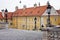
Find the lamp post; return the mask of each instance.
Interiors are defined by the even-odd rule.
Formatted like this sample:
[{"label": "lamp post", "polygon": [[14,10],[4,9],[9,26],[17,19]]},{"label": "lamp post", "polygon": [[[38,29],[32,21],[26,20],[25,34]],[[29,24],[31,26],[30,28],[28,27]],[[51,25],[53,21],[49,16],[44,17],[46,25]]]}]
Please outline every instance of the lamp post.
[{"label": "lamp post", "polygon": [[49,2],[47,2],[48,5],[47,10],[48,16],[47,21],[47,25],[45,26],[50,27],[51,27],[50,18],[51,6]]},{"label": "lamp post", "polygon": [[8,18],[7,20],[7,14],[8,10],[6,8],[5,13],[5,19],[7,24],[8,20],[7,22]]},{"label": "lamp post", "polygon": [[7,16],[8,18],[7,14],[8,10],[6,8],[5,11],[5,18],[6,26],[5,24],[6,28],[7,30],[8,28],[8,21]]},{"label": "lamp post", "polygon": [[34,21],[35,26],[33,30],[34,30],[38,29],[36,27],[36,22],[37,18],[35,17],[34,19],[35,23]]}]

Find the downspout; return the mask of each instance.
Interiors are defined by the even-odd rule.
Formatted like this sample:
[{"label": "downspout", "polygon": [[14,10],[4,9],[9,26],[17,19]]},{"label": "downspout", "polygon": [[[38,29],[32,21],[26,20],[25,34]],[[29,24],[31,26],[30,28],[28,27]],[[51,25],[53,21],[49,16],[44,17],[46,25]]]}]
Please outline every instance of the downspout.
[{"label": "downspout", "polygon": [[27,16],[26,18],[26,31],[27,29]]},{"label": "downspout", "polygon": [[40,17],[40,30],[41,28],[41,15]]}]

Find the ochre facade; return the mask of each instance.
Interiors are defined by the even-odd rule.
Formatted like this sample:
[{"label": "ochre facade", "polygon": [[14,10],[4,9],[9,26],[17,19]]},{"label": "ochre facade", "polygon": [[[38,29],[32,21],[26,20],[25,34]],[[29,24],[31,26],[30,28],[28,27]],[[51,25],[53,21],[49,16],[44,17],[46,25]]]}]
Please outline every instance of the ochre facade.
[{"label": "ochre facade", "polygon": [[[13,17],[13,28],[21,29],[28,30],[33,30],[35,26],[35,25],[34,21],[35,22],[34,18],[36,17],[31,16],[33,17]],[[59,24],[60,23],[59,19],[60,21],[60,17],[58,16],[50,16],[50,20],[52,25],[56,25],[55,26]],[[42,26],[41,23],[42,19],[41,21],[41,17],[37,16],[36,19],[37,17],[36,24],[37,29],[38,31],[41,27]],[[44,24],[44,28],[46,28],[47,20],[47,16],[42,16]]]},{"label": "ochre facade", "polygon": [[[13,17],[13,27],[19,29],[32,30],[34,29],[35,25],[35,20],[34,19],[35,17],[31,16],[33,17]],[[36,17],[37,18],[36,23],[37,30],[38,29],[40,29],[40,17]]]}]

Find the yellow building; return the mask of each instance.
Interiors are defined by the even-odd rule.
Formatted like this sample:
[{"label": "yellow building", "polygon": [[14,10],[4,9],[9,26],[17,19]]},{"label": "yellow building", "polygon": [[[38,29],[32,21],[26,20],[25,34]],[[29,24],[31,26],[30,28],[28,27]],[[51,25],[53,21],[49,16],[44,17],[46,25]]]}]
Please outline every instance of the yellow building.
[{"label": "yellow building", "polygon": [[[17,9],[13,12],[7,12],[7,17],[9,25],[9,28],[14,28],[24,30],[31,30],[36,29],[37,30],[41,29],[42,25],[45,26],[42,28],[46,28],[48,15],[47,10],[47,5],[41,6],[37,6],[35,3],[34,7],[26,8],[26,7],[25,5],[23,9],[18,9],[18,7],[17,5],[15,9]],[[50,22],[51,24],[57,26],[55,25],[60,25],[60,10],[55,10],[54,7],[51,6],[50,20]],[[0,16],[1,16],[0,19],[1,23],[3,19],[5,23],[5,17],[1,17],[3,16],[1,11]],[[2,18],[2,19],[1,20],[1,18]]]},{"label": "yellow building", "polygon": [[58,19],[58,25],[60,25],[60,10],[57,10],[58,14],[59,12]]},{"label": "yellow building", "polygon": [[[44,28],[46,28],[47,22],[48,13],[47,12],[47,5],[44,6],[36,6],[29,8],[24,7],[23,9],[18,9],[18,7],[16,7],[16,10],[13,14],[13,21],[12,19],[13,24],[13,28],[19,29],[23,29],[26,30],[24,29],[29,30],[33,30],[35,27],[36,26],[36,29],[39,30],[43,24]],[[59,22],[60,18],[60,16],[58,12],[52,7],[51,10],[50,18],[51,24],[56,26],[56,25],[60,24],[60,20]],[[35,20],[34,19],[36,18],[36,20]],[[36,25],[35,22],[35,21],[36,21]]]}]

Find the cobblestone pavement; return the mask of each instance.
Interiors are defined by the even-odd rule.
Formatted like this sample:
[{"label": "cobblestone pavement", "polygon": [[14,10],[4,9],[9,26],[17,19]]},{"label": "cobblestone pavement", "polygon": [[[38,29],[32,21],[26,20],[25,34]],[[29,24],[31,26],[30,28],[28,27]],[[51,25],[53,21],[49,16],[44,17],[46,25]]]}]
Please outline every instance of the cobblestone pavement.
[{"label": "cobblestone pavement", "polygon": [[4,29],[0,30],[0,40],[42,40],[43,34],[43,32],[39,31],[33,31],[29,30],[31,31],[25,30],[13,29]]},{"label": "cobblestone pavement", "polygon": [[43,36],[42,40],[48,40],[47,38],[47,34],[48,35],[46,31],[43,31]]}]

